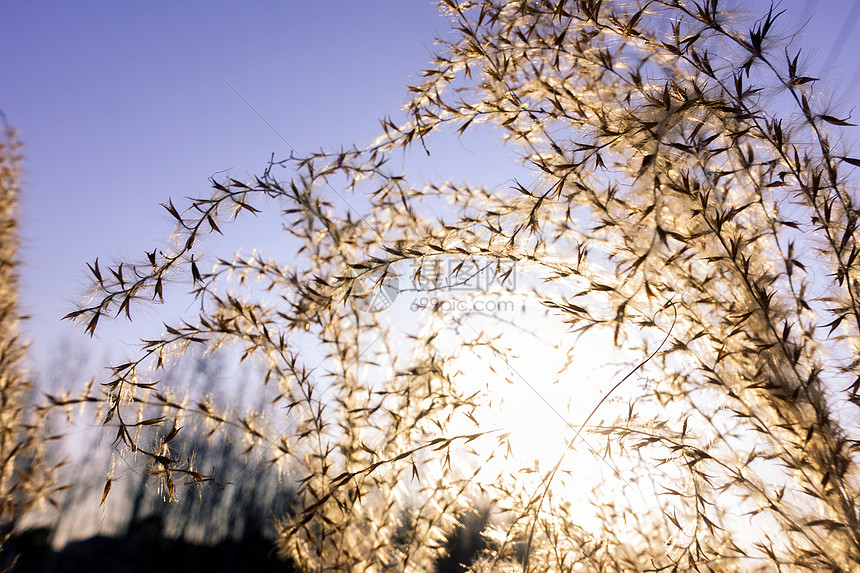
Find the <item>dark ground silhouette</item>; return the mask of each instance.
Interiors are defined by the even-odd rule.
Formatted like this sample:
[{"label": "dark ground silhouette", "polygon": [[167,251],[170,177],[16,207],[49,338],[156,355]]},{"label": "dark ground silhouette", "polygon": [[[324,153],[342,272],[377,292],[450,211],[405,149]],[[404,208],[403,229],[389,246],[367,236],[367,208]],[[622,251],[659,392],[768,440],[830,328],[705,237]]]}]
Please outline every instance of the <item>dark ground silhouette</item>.
[{"label": "dark ground silhouette", "polygon": [[[158,515],[151,515],[130,525],[125,535],[111,537],[100,535],[69,543],[60,550],[53,550],[50,545],[50,529],[46,527],[26,530],[15,535],[4,545],[0,558],[0,572],[19,573],[92,573],[101,571],[115,573],[228,573],[252,571],[256,573],[300,573],[290,559],[279,555],[275,546],[263,533],[253,528],[246,529],[242,537],[236,540],[226,539],[212,546],[163,537],[163,518]],[[485,546],[480,532],[486,524],[486,514],[482,512],[465,516],[449,538],[445,554],[436,561],[436,573],[452,573],[465,571],[464,563],[470,563]]]}]

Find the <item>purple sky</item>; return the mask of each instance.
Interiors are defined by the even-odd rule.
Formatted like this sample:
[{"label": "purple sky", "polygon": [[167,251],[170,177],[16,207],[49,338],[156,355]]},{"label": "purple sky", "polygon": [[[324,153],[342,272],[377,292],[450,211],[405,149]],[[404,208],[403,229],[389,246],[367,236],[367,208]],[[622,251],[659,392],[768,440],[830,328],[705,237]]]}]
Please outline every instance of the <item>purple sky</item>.
[{"label": "purple sky", "polygon": [[[111,2],[0,2],[0,106],[25,143],[26,169],[22,212],[22,306],[32,317],[26,326],[37,359],[50,354],[62,338],[86,339],[77,327],[61,324],[58,318],[72,309],[72,300],[85,281],[85,261],[129,255],[136,258],[159,244],[172,227],[159,203],[171,196],[178,205],[183,196],[208,194],[208,177],[229,167],[238,178],[261,171],[272,152],[284,158],[290,149],[227,85],[228,81],[300,153],[368,141],[376,134],[381,116],[395,115],[407,94],[403,86],[430,60],[434,37],[448,29],[431,0],[337,0],[328,2],[188,2],[151,5]],[[827,80],[821,84],[846,113],[858,102],[860,26],[856,26],[860,5],[854,0],[784,0],[781,4],[792,27],[811,19],[799,42],[811,58],[807,72]],[[749,11],[765,12],[770,2],[758,0],[743,3]],[[476,181],[494,168],[484,163],[474,168]],[[134,341],[130,329],[107,331]]]},{"label": "purple sky", "polygon": [[71,309],[71,299],[84,283],[84,262],[119,255],[137,256],[159,244],[172,227],[159,203],[171,195],[178,204],[184,196],[208,194],[208,176],[231,167],[238,179],[261,170],[272,152],[285,157],[291,150],[227,85],[228,81],[299,151],[372,139],[384,114],[396,114],[411,74],[427,64],[435,35],[447,29],[431,3],[376,0],[358,2],[262,2],[241,4],[189,2],[138,9],[140,5],[106,2],[77,5],[58,2],[9,3],[3,6],[0,105],[25,142],[26,170],[22,212],[22,305],[33,318],[27,326],[39,351],[80,329],[63,327],[58,318]]}]

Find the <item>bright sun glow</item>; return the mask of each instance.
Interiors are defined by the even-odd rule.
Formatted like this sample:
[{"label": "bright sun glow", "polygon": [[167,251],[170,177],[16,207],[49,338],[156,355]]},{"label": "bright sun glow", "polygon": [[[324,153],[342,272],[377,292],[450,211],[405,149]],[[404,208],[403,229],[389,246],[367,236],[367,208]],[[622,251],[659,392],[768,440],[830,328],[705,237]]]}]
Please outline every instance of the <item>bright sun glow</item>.
[{"label": "bright sun glow", "polygon": [[[521,312],[520,306],[514,314],[515,324],[505,324],[495,331],[491,346],[464,347],[452,365],[455,381],[462,387],[483,391],[487,398],[487,408],[475,415],[481,432],[497,428],[510,434],[506,444],[482,464],[482,471],[488,480],[509,478],[528,491],[536,491],[545,475],[564,457],[552,485],[552,493],[562,497],[584,516],[592,515],[588,496],[607,474],[613,471],[612,465],[599,450],[601,441],[584,432],[571,449],[567,445],[598,402],[620,378],[619,371],[628,369],[622,355],[612,344],[611,335],[594,332],[577,338],[558,317],[543,314],[543,308],[534,303]],[[614,417],[612,404],[605,403],[589,423]],[[463,419],[463,427],[474,432],[475,421]],[[497,442],[491,438],[485,443],[492,448]],[[488,343],[489,334],[479,338]],[[467,325],[462,331],[472,331]]]}]

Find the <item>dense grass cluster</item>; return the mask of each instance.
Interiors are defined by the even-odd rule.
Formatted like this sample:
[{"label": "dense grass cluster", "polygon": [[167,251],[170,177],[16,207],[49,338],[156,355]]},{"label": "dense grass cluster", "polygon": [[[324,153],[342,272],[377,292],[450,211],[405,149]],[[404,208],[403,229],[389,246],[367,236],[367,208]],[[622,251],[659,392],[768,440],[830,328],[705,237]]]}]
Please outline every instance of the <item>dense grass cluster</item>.
[{"label": "dense grass cluster", "polygon": [[18,277],[16,268],[18,244],[17,229],[22,155],[15,131],[5,124],[5,117],[0,111],[0,117],[3,121],[3,138],[0,142],[0,550],[22,515],[50,497],[56,490],[52,482],[53,471],[45,462],[45,444],[48,437],[39,421],[41,414],[31,398],[31,383],[24,363],[25,347],[19,336],[19,323],[21,319],[17,305]]},{"label": "dense grass cluster", "polygon": [[[161,301],[175,282],[193,285],[199,316],[169,323],[161,339],[145,341],[139,357],[113,367],[100,400],[116,446],[145,459],[169,498],[181,483],[221,479],[174,452],[174,440],[183,428],[195,424],[213,435],[229,427],[244,433],[247,459],[277,464],[298,477],[298,510],[279,524],[281,548],[307,571],[421,571],[435,561],[458,516],[478,502],[492,505],[484,553],[469,566],[478,571],[856,570],[860,565],[856,409],[860,378],[860,295],[858,217],[851,176],[859,164],[840,136],[848,118],[828,108],[773,9],[749,21],[717,0],[522,0],[442,1],[453,31],[440,40],[438,55],[411,90],[403,120],[384,119],[381,137],[371,145],[274,161],[255,180],[212,180],[212,195],[165,207],[177,223],[172,240],[137,260],[91,265],[93,297],[69,316],[93,333],[104,318],[133,315],[138,305]],[[567,324],[562,350],[603,334],[631,357],[629,372],[606,384],[607,407],[587,421],[572,418],[555,463],[541,469],[507,454],[512,431],[493,422],[496,388],[507,376],[485,362],[483,387],[464,386],[456,368],[465,355],[509,359],[517,351],[501,342],[510,324],[468,309],[452,318],[431,305],[417,319],[363,312],[349,303],[363,285],[383,285],[388,276],[416,276],[440,260],[460,262],[444,280],[466,282],[462,269],[482,268],[503,282],[513,263],[521,277],[516,292],[524,312],[512,322],[525,324],[533,302],[543,306],[546,321]],[[393,167],[392,156],[412,147],[433,154],[434,137],[495,128],[535,176],[503,190],[448,181],[419,181]],[[159,382],[159,369],[194,346],[213,351],[224,344],[262,365],[265,384],[278,390],[272,402],[245,414]],[[205,258],[198,246],[243,213],[281,212],[287,252]],[[576,449],[607,462],[591,496],[598,521],[589,521],[573,506]],[[557,377],[576,396],[576,372],[561,370]]]}]

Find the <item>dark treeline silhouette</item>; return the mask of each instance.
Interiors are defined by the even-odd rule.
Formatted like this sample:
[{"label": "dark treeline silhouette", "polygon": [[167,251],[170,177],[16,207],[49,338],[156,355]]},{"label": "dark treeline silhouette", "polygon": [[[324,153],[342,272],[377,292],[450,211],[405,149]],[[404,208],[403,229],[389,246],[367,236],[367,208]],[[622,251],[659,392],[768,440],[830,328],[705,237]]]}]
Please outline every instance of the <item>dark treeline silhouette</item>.
[{"label": "dark treeline silhouette", "polygon": [[[25,530],[11,537],[0,556],[1,571],[37,573],[110,571],[120,573],[197,573],[224,573],[241,571],[295,573],[300,572],[292,560],[279,554],[271,538],[254,526],[246,527],[240,537],[223,539],[213,545],[165,536],[165,516],[155,513],[129,523],[125,533],[112,536],[98,535],[70,543],[56,551],[50,544],[51,530],[48,526]],[[487,523],[488,512],[480,511],[462,516],[459,525],[452,533],[435,565],[436,573],[459,573],[465,570],[485,547],[482,532]],[[253,514],[244,516],[253,518]]]},{"label": "dark treeline silhouette", "polygon": [[[154,514],[129,524],[126,534],[111,536],[99,535],[70,543],[57,551],[50,544],[51,529],[46,527],[25,530],[9,539],[0,562],[3,571],[36,573],[109,571],[119,573],[155,572],[172,573],[223,573],[244,571],[292,573],[300,571],[290,559],[279,555],[273,541],[257,529],[246,529],[239,539],[225,539],[213,545],[209,545],[165,536],[163,515]],[[458,573],[463,572],[485,546],[481,533],[486,523],[486,513],[480,512],[465,517],[447,541],[443,555],[436,561],[435,570],[439,573]]]},{"label": "dark treeline silhouette", "polygon": [[[271,541],[258,532],[248,532],[239,539],[224,540],[212,546],[164,536],[161,516],[153,515],[130,525],[126,534],[109,537],[100,535],[70,543],[59,550],[53,550],[49,543],[50,529],[44,528],[27,530],[11,538],[8,543],[6,557],[2,562],[4,568],[11,566],[11,571],[42,573],[61,571],[70,573],[100,571],[123,572],[181,572],[186,573],[203,572],[212,573],[240,571],[271,572],[288,572],[297,571],[289,561],[278,556]],[[11,555],[16,555],[14,564],[9,563]]]},{"label": "dark treeline silhouette", "polygon": [[[105,501],[102,527],[87,538],[86,512],[99,504],[105,473],[113,473],[97,438],[78,446],[76,461],[69,463],[59,478],[74,485],[57,502],[56,510],[42,521],[11,536],[0,553],[0,571],[41,573],[86,571],[214,573],[240,571],[301,571],[290,558],[280,554],[277,547],[278,520],[295,513],[295,490],[286,473],[274,465],[249,465],[239,431],[212,437],[211,428],[202,425],[177,437],[173,448],[182,455],[193,458],[200,469],[214,466],[220,469],[212,481],[188,485],[180,481],[171,500],[153,467],[134,466],[124,474]],[[168,378],[188,377],[201,381],[198,394],[187,399],[230,398],[238,404],[243,399],[237,389],[253,387],[253,373],[242,369],[230,375],[229,357],[217,354],[199,358],[169,372]],[[486,546],[482,534],[491,513],[484,509],[462,514],[441,550],[434,569],[440,573],[462,572]],[[268,398],[263,391],[252,400],[263,403]],[[78,352],[66,345],[61,352],[69,354]],[[194,421],[189,418],[183,423],[194,428]],[[57,380],[62,378],[51,373],[46,379]],[[62,402],[61,393],[49,395]],[[78,356],[78,365],[88,361]],[[67,444],[54,450],[67,450]]]}]

